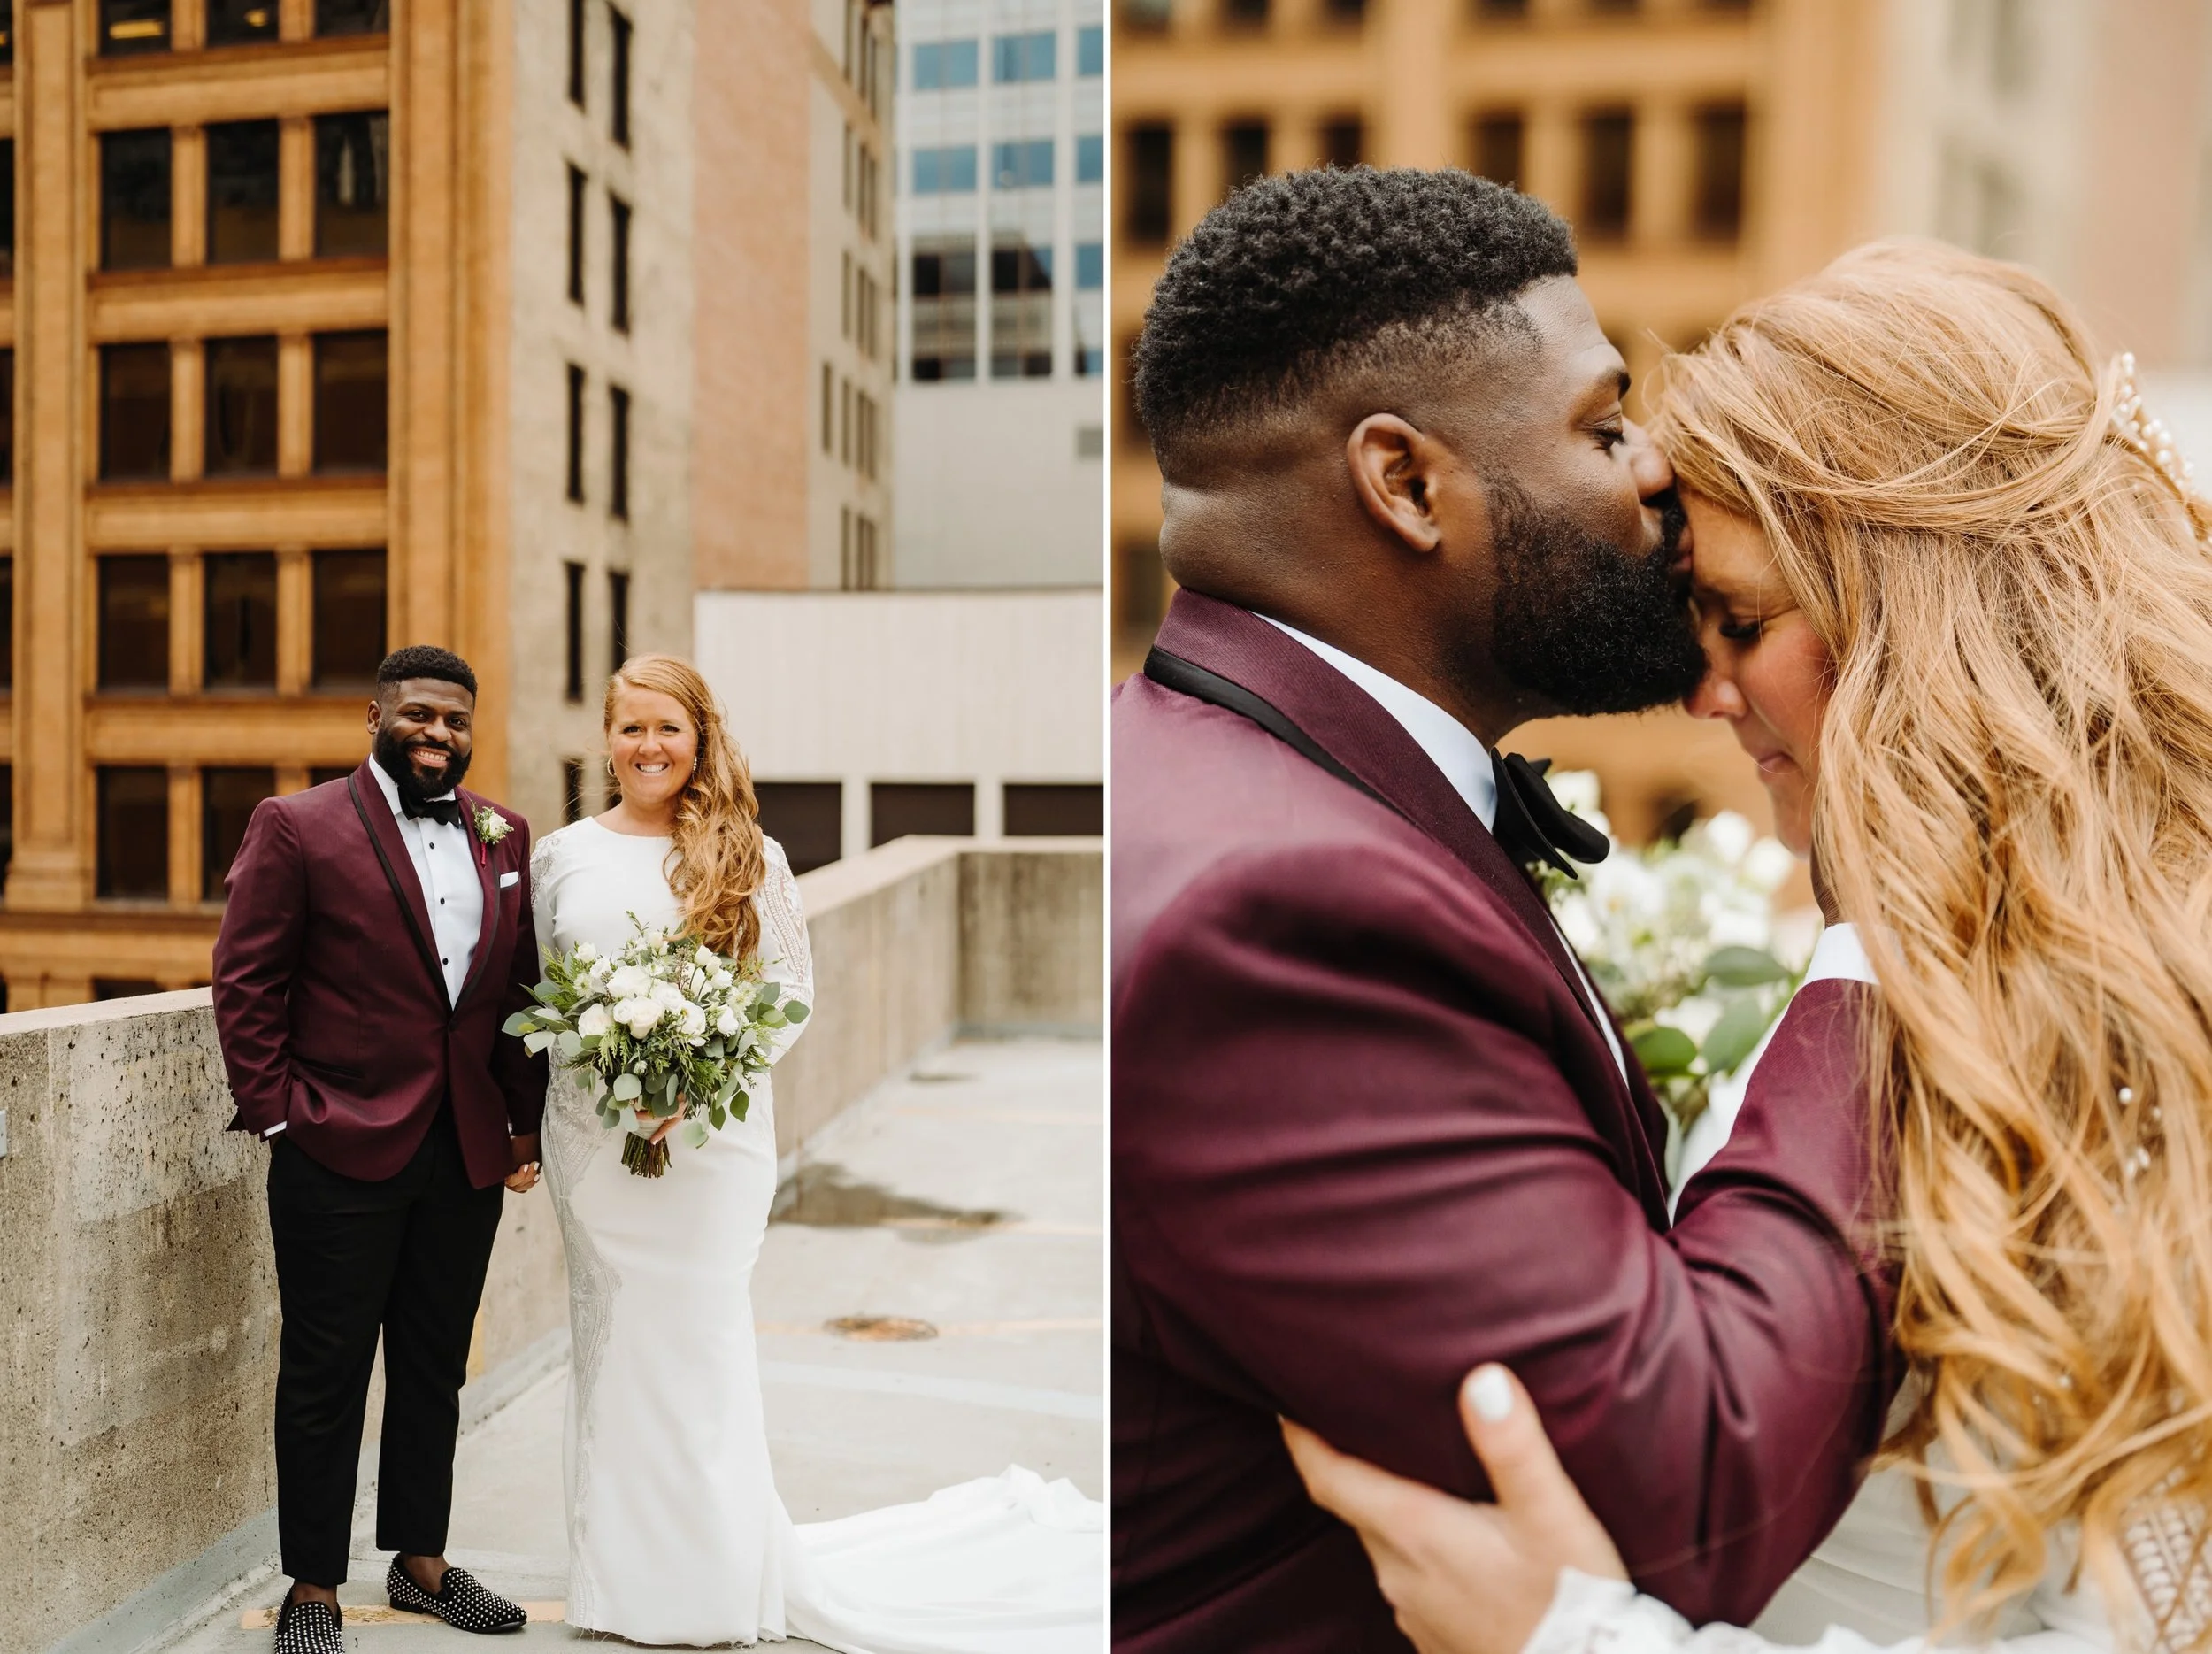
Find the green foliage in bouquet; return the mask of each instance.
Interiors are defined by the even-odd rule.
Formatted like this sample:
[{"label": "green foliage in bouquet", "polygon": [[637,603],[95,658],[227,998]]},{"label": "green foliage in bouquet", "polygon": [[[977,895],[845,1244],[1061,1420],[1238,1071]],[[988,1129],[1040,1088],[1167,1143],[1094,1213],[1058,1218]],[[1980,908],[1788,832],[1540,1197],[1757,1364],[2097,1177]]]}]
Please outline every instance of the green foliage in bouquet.
[{"label": "green foliage in bouquet", "polygon": [[[1674,1125],[1677,1143],[1710,1104],[1712,1085],[1740,1069],[1786,1004],[1804,970],[1777,933],[1771,897],[1793,865],[1788,851],[1773,839],[1758,839],[1744,818],[1725,812],[1694,825],[1682,837],[1640,849],[1616,843],[1607,860],[1584,868],[1578,881],[1546,867],[1532,869],[1566,936],[1609,1002]],[[1573,773],[1548,777],[1562,804],[1610,835],[1594,774]]]},{"label": "green foliage in bouquet", "polygon": [[[784,985],[764,979],[757,967],[719,956],[691,936],[647,926],[630,914],[638,934],[610,959],[588,942],[546,961],[546,976],[532,991],[537,1005],[512,1015],[503,1027],[532,1052],[550,1051],[562,1067],[584,1073],[602,1125],[622,1127],[641,1108],[658,1122],[681,1114],[685,1139],[695,1150],[706,1144],[708,1130],[746,1119],[753,1088],[811,1011]],[[635,1175],[659,1177],[668,1165],[668,1147],[632,1132],[623,1143],[623,1162]]]}]

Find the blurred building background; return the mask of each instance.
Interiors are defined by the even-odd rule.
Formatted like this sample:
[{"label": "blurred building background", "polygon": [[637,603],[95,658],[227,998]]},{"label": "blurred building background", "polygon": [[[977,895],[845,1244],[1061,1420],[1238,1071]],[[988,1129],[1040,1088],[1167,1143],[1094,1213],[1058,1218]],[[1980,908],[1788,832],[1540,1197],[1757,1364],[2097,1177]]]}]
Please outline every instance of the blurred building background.
[{"label": "blurred building background", "polygon": [[[1640,380],[1667,350],[1692,345],[1740,302],[1809,273],[1847,247],[1884,234],[1925,234],[2036,266],[2082,306],[2111,349],[2134,349],[2154,390],[2192,404],[2212,356],[2212,12],[2199,0],[1119,0],[1114,23],[1115,227],[1111,321],[1118,377],[1111,510],[1115,677],[1137,669],[1169,590],[1157,558],[1158,476],[1125,390],[1125,359],[1168,247],[1231,188],[1262,173],[1328,163],[1465,167],[1535,194],[1574,223],[1592,304]],[[1722,804],[1767,819],[1763,795],[1725,729],[1669,712],[1629,719],[1556,720],[1517,731],[1511,745],[1601,772],[1616,827],[1632,838],[1673,829]]]},{"label": "blurred building background", "polygon": [[[853,248],[815,260],[817,296],[833,277],[841,332],[820,349],[819,444],[844,460],[848,426],[865,481],[860,537],[838,562],[708,560],[704,527],[696,631],[700,663],[728,704],[752,760],[764,823],[803,871],[912,833],[1018,838],[1102,833],[1103,754],[1098,692],[1103,667],[1105,52],[1103,0],[903,0],[895,44],[869,84],[897,113],[859,129],[876,207]],[[754,230],[772,249],[800,231]],[[763,532],[741,518],[726,527],[733,539]]]}]

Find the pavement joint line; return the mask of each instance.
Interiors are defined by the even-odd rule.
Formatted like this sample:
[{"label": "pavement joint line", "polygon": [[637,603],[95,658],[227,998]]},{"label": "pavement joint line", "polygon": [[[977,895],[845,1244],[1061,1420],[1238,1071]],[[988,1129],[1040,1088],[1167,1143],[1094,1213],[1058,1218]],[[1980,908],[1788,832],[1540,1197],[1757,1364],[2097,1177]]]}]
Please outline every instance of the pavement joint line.
[{"label": "pavement joint line", "polygon": [[[349,1631],[357,1627],[384,1626],[443,1626],[447,1622],[434,1616],[396,1609],[388,1605],[342,1604],[343,1628]],[[518,1602],[518,1605],[526,1612],[530,1624],[565,1624],[565,1602]],[[248,1610],[242,1616],[239,1627],[245,1630],[273,1630],[280,1611],[277,1606]]]},{"label": "pavement joint line", "polygon": [[763,1383],[815,1386],[818,1388],[910,1396],[980,1406],[1088,1420],[1103,1420],[1103,1398],[1094,1395],[895,1370],[860,1368],[780,1361],[762,1361],[760,1367]]}]

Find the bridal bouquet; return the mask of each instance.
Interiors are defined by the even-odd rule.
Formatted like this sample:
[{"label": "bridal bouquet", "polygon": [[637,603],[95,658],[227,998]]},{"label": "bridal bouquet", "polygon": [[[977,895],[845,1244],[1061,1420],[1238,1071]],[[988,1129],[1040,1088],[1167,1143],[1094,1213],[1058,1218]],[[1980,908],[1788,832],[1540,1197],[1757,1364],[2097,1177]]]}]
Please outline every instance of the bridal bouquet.
[{"label": "bridal bouquet", "polygon": [[[1547,868],[1538,874],[1563,932],[1614,1008],[1679,1137],[1707,1107],[1712,1083],[1739,1068],[1783,1010],[1804,970],[1811,936],[1791,936],[1773,914],[1772,895],[1791,873],[1794,859],[1777,840],[1758,838],[1744,817],[1726,812],[1693,825],[1681,837],[1640,850],[1617,843],[1604,861],[1581,868],[1579,881]],[[1610,835],[1594,774],[1581,771],[1547,777],[1560,804]]]},{"label": "bridal bouquet", "polygon": [[[638,934],[610,958],[588,942],[546,963],[546,978],[532,990],[537,1004],[508,1019],[503,1032],[521,1038],[531,1053],[553,1050],[561,1066],[585,1073],[603,1126],[614,1128],[642,1108],[657,1122],[681,1114],[686,1141],[695,1149],[705,1145],[708,1129],[746,1119],[753,1085],[773,1062],[775,1035],[806,1020],[810,1010],[784,987],[683,935],[645,925],[631,914]],[[660,1177],[669,1163],[668,1145],[633,1130],[623,1143],[622,1160],[634,1176]]]}]

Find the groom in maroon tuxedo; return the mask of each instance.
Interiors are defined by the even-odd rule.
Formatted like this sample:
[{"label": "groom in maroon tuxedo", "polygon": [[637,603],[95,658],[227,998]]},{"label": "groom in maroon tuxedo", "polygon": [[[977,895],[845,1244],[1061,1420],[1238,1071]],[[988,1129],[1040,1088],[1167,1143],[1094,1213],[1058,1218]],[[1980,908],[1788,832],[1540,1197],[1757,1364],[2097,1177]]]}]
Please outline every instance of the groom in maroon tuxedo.
[{"label": "groom in maroon tuxedo", "polygon": [[381,1335],[387,1387],[379,1473],[377,1545],[397,1553],[385,1583],[391,1602],[475,1632],[519,1630],[525,1613],[444,1561],[459,1403],[472,1331],[506,1187],[526,1190],[535,1179],[547,1065],[499,1030],[540,975],[531,911],[527,823],[459,787],[471,758],[476,681],[466,662],[442,649],[415,645],[385,658],[367,718],[373,753],[352,774],[258,806],[227,881],[227,903],[215,952],[214,1012],[240,1128],[271,1142],[267,1194],[283,1318],[274,1422],[282,1566],[294,1581],[276,1631],[278,1654],[312,1654],[341,1645],[335,1588],[347,1578],[358,1450],[373,1360]]},{"label": "groom in maroon tuxedo", "polygon": [[1579,288],[1569,230],[1536,201],[1463,174],[1358,169],[1263,180],[1214,211],[1169,258],[1137,350],[1136,394],[1164,480],[1161,555],[1180,587],[1143,673],[1118,690],[1113,714],[1112,1220],[1115,1646],[1127,1654],[1356,1654],[1408,1649],[1352,1533],[1308,1502],[1278,1434],[1279,1413],[1361,1457],[1470,1497],[1486,1496],[1454,1400],[1471,1367],[1500,1360],[1526,1382],[1563,1459],[1642,1586],[1693,1619],[1747,1622],[1842,1512],[1894,1383],[1887,1284],[1868,1245],[1869,1120],[1855,1065],[1862,988],[1824,982],[1800,994],[1764,1058],[1728,1148],[1668,1215],[1661,1115],[1642,1072],[1523,870],[1603,852],[1552,800],[1536,768],[1494,750],[1526,718],[1652,707],[1685,695],[1703,670],[1681,596],[1685,524],[1664,459],[1622,413],[1627,375]]}]

